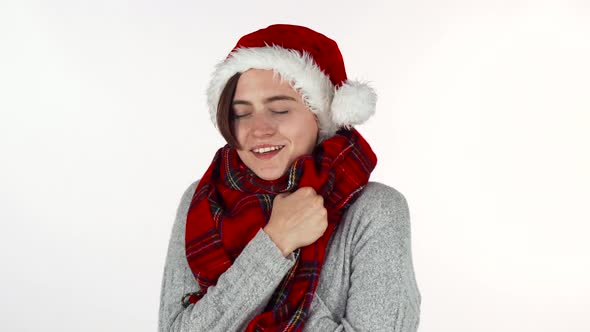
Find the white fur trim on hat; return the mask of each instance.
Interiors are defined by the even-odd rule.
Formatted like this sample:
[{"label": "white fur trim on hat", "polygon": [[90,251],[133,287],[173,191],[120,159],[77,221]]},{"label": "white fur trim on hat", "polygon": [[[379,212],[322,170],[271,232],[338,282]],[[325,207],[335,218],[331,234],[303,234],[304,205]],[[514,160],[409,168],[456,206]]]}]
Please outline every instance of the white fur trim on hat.
[{"label": "white fur trim on hat", "polygon": [[207,92],[208,105],[212,122],[217,126],[216,114],[220,95],[227,82],[234,74],[244,72],[250,69],[267,69],[275,71],[285,80],[290,82],[294,89],[300,92],[303,100],[313,113],[317,115],[320,129],[320,141],[333,135],[340,128],[362,123],[374,113],[376,100],[376,95],[371,87],[363,83],[348,80],[337,91],[327,75],[323,72],[308,53],[285,48],[274,45],[267,47],[240,48],[236,49],[224,60],[217,65],[211,79]]}]

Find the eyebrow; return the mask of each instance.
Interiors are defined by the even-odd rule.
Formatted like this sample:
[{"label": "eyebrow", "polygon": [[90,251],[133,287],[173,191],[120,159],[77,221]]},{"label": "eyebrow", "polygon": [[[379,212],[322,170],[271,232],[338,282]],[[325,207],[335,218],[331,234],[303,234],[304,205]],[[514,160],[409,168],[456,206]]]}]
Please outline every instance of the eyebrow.
[{"label": "eyebrow", "polygon": [[[296,99],[292,97],[284,95],[279,95],[275,96],[269,97],[263,100],[263,103],[266,104],[271,102],[283,100],[296,101]],[[252,103],[249,102],[244,100],[234,100],[231,105],[245,105],[252,106]]]}]

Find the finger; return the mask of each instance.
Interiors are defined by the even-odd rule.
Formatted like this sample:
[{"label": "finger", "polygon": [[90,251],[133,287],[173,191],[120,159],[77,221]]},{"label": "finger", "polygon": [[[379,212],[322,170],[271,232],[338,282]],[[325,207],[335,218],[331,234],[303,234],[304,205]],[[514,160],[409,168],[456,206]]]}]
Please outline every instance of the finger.
[{"label": "finger", "polygon": [[311,187],[307,186],[306,187],[302,187],[297,190],[296,192],[298,192],[304,196],[311,196],[315,194],[315,190]]}]

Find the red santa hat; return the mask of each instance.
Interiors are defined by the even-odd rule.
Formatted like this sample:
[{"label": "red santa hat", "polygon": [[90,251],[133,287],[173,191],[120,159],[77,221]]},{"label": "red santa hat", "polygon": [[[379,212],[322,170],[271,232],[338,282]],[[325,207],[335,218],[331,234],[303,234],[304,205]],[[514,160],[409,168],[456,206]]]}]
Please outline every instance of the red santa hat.
[{"label": "red santa hat", "polygon": [[348,80],[342,56],[336,42],[322,34],[302,26],[278,24],[253,32],[242,37],[225,60],[218,64],[212,76],[207,92],[208,105],[212,121],[217,126],[216,116],[218,104],[221,93],[229,78],[236,74],[252,69],[272,69],[291,84],[302,96],[303,101],[318,118],[320,130],[320,141],[332,136],[340,128],[361,124],[374,114],[377,97],[375,92],[366,82]]}]

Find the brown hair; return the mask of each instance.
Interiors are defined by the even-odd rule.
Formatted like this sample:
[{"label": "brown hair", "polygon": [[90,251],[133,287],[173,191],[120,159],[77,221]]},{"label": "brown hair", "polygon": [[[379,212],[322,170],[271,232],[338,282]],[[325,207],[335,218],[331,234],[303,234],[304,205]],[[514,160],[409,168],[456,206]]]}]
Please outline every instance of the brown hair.
[{"label": "brown hair", "polygon": [[238,81],[242,73],[236,73],[230,78],[228,80],[221,93],[217,109],[217,113],[216,117],[217,121],[217,125],[222,135],[228,144],[238,149],[240,148],[239,143],[235,137],[234,130],[233,100]]}]

